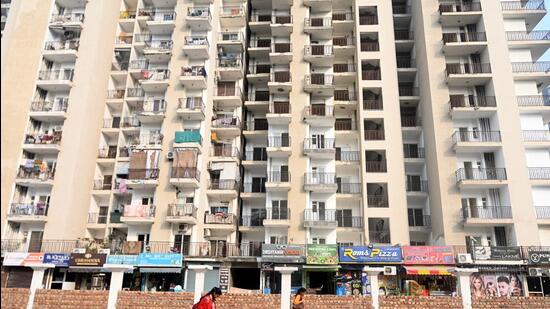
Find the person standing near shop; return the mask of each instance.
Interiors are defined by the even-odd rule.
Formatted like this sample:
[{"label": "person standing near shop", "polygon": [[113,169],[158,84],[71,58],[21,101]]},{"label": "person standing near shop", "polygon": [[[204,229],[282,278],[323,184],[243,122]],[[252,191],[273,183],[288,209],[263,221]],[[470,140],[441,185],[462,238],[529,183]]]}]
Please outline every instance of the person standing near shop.
[{"label": "person standing near shop", "polygon": [[192,309],[216,309],[216,303],[215,303],[217,298],[222,295],[222,292],[220,288],[216,287],[213,287],[208,293],[201,297],[199,301],[194,305],[193,305]]},{"label": "person standing near shop", "polygon": [[297,292],[293,299],[292,304],[292,309],[304,309],[305,307],[305,303],[304,296],[306,292],[306,289],[302,287],[297,291]]}]

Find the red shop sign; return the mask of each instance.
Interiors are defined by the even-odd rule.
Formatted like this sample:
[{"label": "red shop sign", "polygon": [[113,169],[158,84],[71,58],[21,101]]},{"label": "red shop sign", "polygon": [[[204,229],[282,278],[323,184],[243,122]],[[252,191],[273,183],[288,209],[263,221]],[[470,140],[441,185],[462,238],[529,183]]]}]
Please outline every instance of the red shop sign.
[{"label": "red shop sign", "polygon": [[452,246],[403,246],[402,249],[404,264],[407,265],[451,265],[455,264],[454,254]]}]

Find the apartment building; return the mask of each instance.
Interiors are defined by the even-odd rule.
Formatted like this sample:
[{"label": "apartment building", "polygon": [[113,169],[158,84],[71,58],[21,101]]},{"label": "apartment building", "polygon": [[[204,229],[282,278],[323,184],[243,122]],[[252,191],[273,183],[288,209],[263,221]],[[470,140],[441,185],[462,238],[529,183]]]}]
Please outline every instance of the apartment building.
[{"label": "apartment building", "polygon": [[[215,269],[206,274],[207,286],[217,285],[223,274],[231,287],[281,289],[273,266],[283,262],[305,266],[293,275],[293,283],[314,288],[331,281],[338,265],[306,265],[306,246],[464,246],[459,252],[476,255],[476,248],[550,246],[550,141],[548,88],[550,63],[539,60],[550,45],[549,30],[533,30],[546,13],[544,1],[330,0],[186,0],[103,0],[16,1],[13,20],[23,25],[12,29],[2,58],[2,253],[23,252],[72,253],[75,248],[96,246],[112,256],[145,253],[182,254],[184,263],[182,285],[192,291],[196,275],[186,266],[209,264]],[[281,253],[276,250],[293,247],[292,252]]]}]

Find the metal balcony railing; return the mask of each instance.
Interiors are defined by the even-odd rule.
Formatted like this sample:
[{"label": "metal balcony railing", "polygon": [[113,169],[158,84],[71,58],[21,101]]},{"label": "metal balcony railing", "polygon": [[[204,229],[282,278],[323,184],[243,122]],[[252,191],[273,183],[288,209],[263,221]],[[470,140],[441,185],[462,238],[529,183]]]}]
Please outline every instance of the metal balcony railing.
[{"label": "metal balcony railing", "polygon": [[105,148],[100,148],[98,151],[98,158],[112,159],[116,158],[116,148],[115,148],[103,147]]},{"label": "metal balcony railing", "polygon": [[212,120],[212,128],[239,128],[241,127],[241,123],[239,118],[235,116],[225,116],[223,117],[217,118]]},{"label": "metal balcony railing", "polygon": [[366,160],[365,163],[366,172],[369,173],[383,173],[387,172],[387,164],[385,160],[381,161],[374,161]]},{"label": "metal balcony railing", "polygon": [[274,24],[292,24],[293,22],[292,15],[278,15],[273,17],[272,22]]},{"label": "metal balcony railing", "polygon": [[314,138],[304,138],[304,151],[311,152],[327,150],[335,150],[335,139],[333,138],[326,138],[322,139]]},{"label": "metal balcony railing", "polygon": [[104,178],[98,178],[100,179],[95,179],[93,185],[93,190],[111,190],[112,188],[112,182],[106,182]]},{"label": "metal balcony railing", "polygon": [[45,43],[45,45],[44,50],[49,51],[70,50],[78,50],[79,46],[79,39],[73,39],[71,40],[65,40],[49,41]]},{"label": "metal balcony railing", "polygon": [[124,98],[125,92],[125,90],[123,89],[114,89],[112,90],[108,90],[107,93],[107,99],[120,99]]},{"label": "metal balcony railing", "polygon": [[209,46],[208,38],[205,36],[185,36],[184,39],[184,45],[187,46]]},{"label": "metal balcony railing", "polygon": [[304,56],[331,56],[334,54],[332,45],[323,45],[318,44],[314,45],[306,45],[304,48]]},{"label": "metal balcony railing", "polygon": [[418,87],[406,86],[398,86],[398,90],[399,96],[419,96],[419,89]]},{"label": "metal balcony railing", "polygon": [[535,30],[530,32],[526,31],[506,31],[506,36],[508,41],[532,41],[543,40],[547,41],[550,40],[550,31],[546,30]]},{"label": "metal balcony railing", "polygon": [[514,11],[521,10],[519,11],[541,10],[546,10],[545,7],[544,0],[526,0],[528,1],[522,0],[524,1],[505,1],[501,2],[501,7],[503,11]]},{"label": "metal balcony railing", "polygon": [[368,195],[367,198],[367,203],[368,207],[377,208],[385,208],[389,207],[388,201],[388,197],[384,195]]},{"label": "metal balcony railing", "polygon": [[380,98],[370,99],[363,99],[363,109],[366,110],[382,110],[383,108],[383,101],[381,96]]},{"label": "metal balcony railing", "polygon": [[145,96],[145,92],[142,88],[136,87],[138,88],[128,88],[127,91],[126,95],[129,97],[134,97],[132,98],[139,97],[143,97]]},{"label": "metal balcony railing", "polygon": [[332,40],[333,47],[334,46],[343,47],[350,46],[354,46],[355,44],[355,37],[351,36],[334,36]]},{"label": "metal balcony railing", "polygon": [[252,65],[249,65],[247,74],[270,74],[271,70],[271,64],[256,64]]},{"label": "metal balcony railing", "polygon": [[200,182],[200,170],[195,167],[179,167],[173,166],[171,169],[171,178],[184,179],[195,179]]},{"label": "metal balcony railing", "polygon": [[150,218],[155,216],[156,209],[156,205],[141,205],[135,204],[137,205],[131,204],[133,205],[124,205],[124,208],[122,216],[124,217],[141,218]]},{"label": "metal balcony railing", "polygon": [[83,22],[84,20],[84,13],[67,13],[63,14],[53,14],[50,21],[52,23],[74,23]]},{"label": "metal balcony railing", "polygon": [[396,41],[401,41],[414,40],[414,32],[410,31],[408,29],[406,30],[394,30],[394,36]]},{"label": "metal balcony railing", "polygon": [[364,135],[365,140],[370,140],[368,141],[377,140],[384,140],[385,138],[385,134],[383,129],[381,130],[364,130]]},{"label": "metal balcony railing", "polygon": [[452,139],[455,144],[459,142],[501,142],[501,136],[500,131],[456,131],[453,135]]},{"label": "metal balcony railing", "polygon": [[439,7],[439,12],[442,13],[454,13],[475,12],[480,12],[482,8],[481,7],[481,3],[479,2],[459,3],[459,1],[455,1],[458,3],[450,3],[440,4]]},{"label": "metal balcony railing", "polygon": [[291,211],[289,208],[285,207],[267,207],[266,210],[266,219],[269,220],[289,220],[291,217]]},{"label": "metal balcony railing", "polygon": [[331,17],[323,18],[317,17],[319,18],[305,18],[304,28],[331,28],[332,26],[332,19]]},{"label": "metal balcony railing", "polygon": [[268,124],[267,119],[253,119],[255,120],[250,120],[245,122],[244,125],[243,130],[250,131],[267,131],[268,129]]},{"label": "metal balcony railing", "polygon": [[264,193],[266,192],[265,183],[263,182],[245,182],[244,184],[243,182],[243,187],[242,192],[251,193]]},{"label": "metal balcony railing", "polygon": [[304,115],[307,117],[332,117],[334,114],[334,106],[318,105],[314,105],[312,106],[306,106],[304,109]]},{"label": "metal balcony railing", "polygon": [[262,91],[257,90],[250,92],[248,95],[248,99],[251,101],[257,101],[261,102],[270,101],[270,95],[269,91]]},{"label": "metal balcony railing", "polygon": [[416,158],[424,158],[425,156],[425,149],[422,147],[418,147],[417,145],[413,146],[409,145],[404,145],[403,149],[404,151],[404,157],[407,158],[415,159]]},{"label": "metal balcony railing", "polygon": [[529,142],[550,141],[550,131],[548,130],[526,130],[522,131],[523,136],[523,140],[527,142]]},{"label": "metal balcony railing", "polygon": [[334,130],[337,131],[347,131],[356,130],[356,124],[354,120],[353,119],[339,118],[335,120]]},{"label": "metal balcony railing", "polygon": [[139,79],[141,81],[161,81],[166,80],[170,78],[170,70],[168,69],[145,69],[147,70],[142,70]]},{"label": "metal balcony railing", "polygon": [[326,222],[336,222],[336,209],[324,209],[326,210],[319,209],[315,210],[311,209],[305,209],[304,212],[304,221]]},{"label": "metal balcony railing", "polygon": [[387,244],[391,243],[390,231],[389,230],[385,231],[375,231],[369,230],[369,242],[372,243],[382,243]]},{"label": "metal balcony railing", "polygon": [[268,137],[268,147],[290,147],[291,143],[291,138],[290,136],[280,137],[282,136],[277,137],[272,136]]},{"label": "metal balcony railing", "polygon": [[360,161],[360,159],[361,155],[359,151],[347,151],[343,150],[345,151],[336,151],[335,159],[336,161],[349,162],[356,162]]},{"label": "metal balcony railing", "polygon": [[507,219],[512,218],[512,206],[463,206],[462,209],[462,214],[464,219],[472,218],[479,219]]},{"label": "metal balcony railing", "polygon": [[356,64],[354,63],[334,63],[333,66],[333,72],[336,73],[349,73],[356,72]]},{"label": "metal balcony railing", "polygon": [[478,42],[486,42],[487,40],[486,33],[484,32],[465,32],[461,33],[443,33],[443,44],[454,43]]},{"label": "metal balcony railing", "polygon": [[139,102],[138,102],[136,107],[131,111],[138,114],[162,114],[166,111],[167,103],[168,102],[163,99],[147,99],[147,100]]},{"label": "metal balcony railing", "polygon": [[397,57],[396,60],[397,68],[400,69],[400,68],[405,69],[415,68],[416,66],[416,64],[415,59],[408,57]]},{"label": "metal balcony railing", "polygon": [[121,11],[119,15],[119,19],[135,19],[137,15],[137,12],[135,11],[123,10],[125,11]]},{"label": "metal balcony railing", "polygon": [[272,43],[271,46],[271,52],[274,53],[291,53],[292,51],[292,43]]},{"label": "metal balcony railing", "polygon": [[362,80],[381,80],[381,71],[378,67],[377,69],[363,69],[362,72]]},{"label": "metal balcony railing", "polygon": [[254,10],[250,16],[250,22],[266,22],[271,23],[272,19],[272,14],[270,13],[263,13],[255,11]]},{"label": "metal balcony railing", "polygon": [[374,15],[360,15],[359,17],[359,21],[360,25],[377,25],[378,23],[378,16]]},{"label": "metal balcony railing", "polygon": [[334,85],[334,76],[331,74],[316,73],[318,74],[311,74],[305,75],[304,80],[306,86],[330,86]]},{"label": "metal balcony railing", "polygon": [[31,104],[31,111],[36,112],[66,112],[68,105],[68,98],[57,98],[54,100],[43,100],[33,101]]},{"label": "metal balcony railing", "polygon": [[431,216],[429,215],[415,216],[413,215],[408,217],[408,221],[409,227],[430,227],[431,225]]},{"label": "metal balcony railing", "polygon": [[550,217],[550,206],[535,206],[536,217],[539,219],[549,219]]},{"label": "metal balcony railing", "polygon": [[348,101],[346,102],[354,101],[357,99],[354,91],[350,91],[346,89],[335,89],[334,92],[334,100],[337,101]]},{"label": "metal balcony railing", "polygon": [[247,215],[240,216],[240,220],[239,224],[240,226],[253,227],[262,227],[263,225],[263,220],[267,218],[265,213],[261,213],[253,216]]},{"label": "metal balcony railing", "polygon": [[270,80],[271,82],[282,83],[290,83],[291,81],[291,76],[290,71],[280,71],[276,72],[272,72],[270,75]]},{"label": "metal balcony railing", "polygon": [[220,16],[221,18],[230,17],[235,17],[244,14],[245,10],[243,5],[224,5],[221,7]]},{"label": "metal balcony railing", "polygon": [[253,151],[255,150],[250,151],[246,151],[243,160],[252,161],[267,161],[268,157],[266,152],[266,148],[261,148],[260,147],[261,151]]},{"label": "metal balcony railing", "polygon": [[230,145],[216,145],[211,148],[211,155],[215,157],[240,158],[240,153],[238,148]]},{"label": "metal balcony railing", "polygon": [[428,181],[426,180],[409,180],[407,181],[406,182],[406,191],[409,192],[422,192],[427,193],[428,191]]},{"label": "metal balcony railing", "polygon": [[337,189],[336,193],[341,194],[359,194],[363,191],[361,190],[362,184],[360,183],[337,183]]},{"label": "metal balcony railing", "polygon": [[149,51],[150,52],[166,52],[171,50],[173,46],[173,41],[171,40],[156,39],[154,40],[145,41],[146,46],[145,50]]},{"label": "metal balcony railing", "polygon": [[507,180],[507,174],[505,168],[460,168],[455,172],[456,178],[458,182],[462,181],[473,180],[485,181],[486,180]]},{"label": "metal balcony railing", "polygon": [[11,203],[8,215],[9,217],[18,216],[46,216],[50,204],[44,203]]},{"label": "metal balcony railing", "polygon": [[88,213],[87,223],[92,224],[106,224],[107,222],[108,216],[109,215],[96,212],[92,212]]},{"label": "metal balcony railing", "polygon": [[422,126],[422,122],[420,117],[410,116],[401,116],[401,126],[404,127],[418,127]]},{"label": "metal balcony railing", "polygon": [[176,12],[172,9],[165,9],[147,8],[143,8],[145,9],[140,9],[138,12],[138,16],[141,17],[147,17],[149,21],[164,22],[173,22],[176,18]]},{"label": "metal balcony railing", "polygon": [[183,98],[179,98],[178,101],[178,109],[179,109],[200,110],[204,112],[205,108],[205,105],[203,100],[202,97],[185,97]]},{"label": "metal balcony railing", "polygon": [[60,131],[55,131],[51,133],[42,133],[26,134],[25,137],[24,143],[26,144],[43,145],[56,145],[60,144],[62,136],[62,132]]},{"label": "metal balcony railing", "polygon": [[168,211],[167,216],[176,217],[189,217],[196,218],[197,216],[197,208],[191,203],[173,203],[168,205]]},{"label": "metal balcony railing", "polygon": [[212,190],[236,190],[240,187],[239,186],[236,180],[213,179],[211,179],[209,183],[209,189]]},{"label": "metal balcony railing", "polygon": [[529,178],[531,179],[544,180],[550,180],[550,167],[528,167]]},{"label": "metal balcony railing", "polygon": [[23,166],[19,167],[18,172],[16,178],[20,179],[37,180],[43,181],[54,180],[55,170],[48,169],[41,171],[40,169],[32,168],[27,168]]},{"label": "metal balcony railing", "polygon": [[286,102],[277,101],[273,102],[270,102],[269,107],[269,113],[274,114],[289,114],[291,111],[291,106],[289,102]]},{"label": "metal balcony railing", "polygon": [[451,109],[455,108],[470,107],[476,108],[483,107],[497,107],[496,98],[493,96],[485,96],[463,95],[450,95],[450,105]]},{"label": "metal balcony railing", "polygon": [[221,69],[238,69],[242,68],[242,59],[234,57],[223,57],[217,59],[218,68]]},{"label": "metal balcony railing", "polygon": [[528,96],[517,96],[517,102],[518,106],[550,106],[550,96],[536,95],[530,95]]},{"label": "metal balcony railing", "polygon": [[207,212],[206,214],[205,212],[204,223],[207,224],[234,224],[235,222],[235,215],[230,213],[216,213],[212,214]]},{"label": "metal balcony railing", "polygon": [[279,183],[290,182],[291,177],[290,172],[272,171],[267,173],[267,181],[270,182]]},{"label": "metal balcony railing", "polygon": [[145,168],[139,169],[133,168],[135,169],[129,169],[128,175],[128,179],[133,180],[149,180],[158,179],[159,171],[159,169],[149,168]]},{"label": "metal balcony railing", "polygon": [[353,21],[354,17],[354,16],[353,12],[344,10],[333,10],[332,13],[332,21]]},{"label": "metal balcony railing", "polygon": [[39,80],[48,80],[53,81],[51,80],[64,81],[72,81],[74,73],[74,69],[66,69],[62,70],[48,70],[40,71],[38,76]]},{"label": "metal balcony railing", "polygon": [[317,172],[313,173],[305,173],[304,176],[304,181],[305,185],[335,185],[337,184],[336,177],[336,173],[322,173]]},{"label": "metal balcony railing", "polygon": [[451,75],[456,75],[477,74],[487,74],[492,73],[491,67],[490,63],[448,63],[446,66],[446,76],[448,77]]},{"label": "metal balcony railing", "polygon": [[271,38],[251,38],[249,44],[249,48],[271,48],[272,45]]},{"label": "metal balcony railing", "polygon": [[197,18],[202,18],[206,19],[211,20],[211,15],[209,7],[188,7],[187,11],[187,15],[188,17]]},{"label": "metal balcony railing", "polygon": [[379,42],[377,41],[365,41],[361,40],[360,44],[360,48],[362,52],[375,52],[380,50]]},{"label": "metal balcony railing", "polygon": [[550,73],[550,61],[541,61],[537,62],[512,62],[512,71],[515,73],[543,73],[547,74]]},{"label": "metal balcony railing", "polygon": [[411,14],[411,6],[405,5],[397,5],[393,4],[392,9],[394,15],[398,15]]},{"label": "metal balcony railing", "polygon": [[188,66],[186,67],[182,67],[181,69],[180,76],[197,76],[201,77],[206,78],[207,74],[206,72],[206,68],[203,66]]},{"label": "metal balcony railing", "polygon": [[228,97],[232,97],[234,96],[238,97],[242,97],[242,93],[240,88],[238,87],[233,87],[218,86],[214,87],[214,96]]},{"label": "metal balcony railing", "polygon": [[146,69],[149,65],[149,60],[147,59],[136,59],[129,62],[129,69],[133,70],[137,70]]}]

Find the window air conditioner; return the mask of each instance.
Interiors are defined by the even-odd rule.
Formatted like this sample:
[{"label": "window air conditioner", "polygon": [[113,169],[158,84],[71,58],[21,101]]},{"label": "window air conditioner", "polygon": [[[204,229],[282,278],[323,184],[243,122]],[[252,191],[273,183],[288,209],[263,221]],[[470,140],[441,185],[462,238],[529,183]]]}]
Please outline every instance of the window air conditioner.
[{"label": "window air conditioner", "polygon": [[462,253],[458,254],[458,262],[462,264],[469,264],[473,263],[471,254],[467,253]]}]

